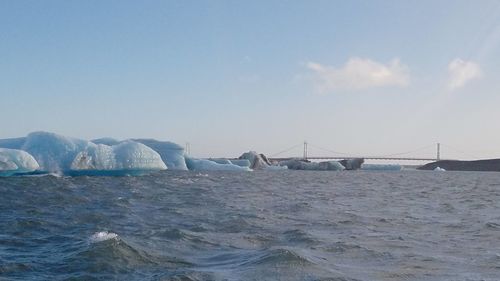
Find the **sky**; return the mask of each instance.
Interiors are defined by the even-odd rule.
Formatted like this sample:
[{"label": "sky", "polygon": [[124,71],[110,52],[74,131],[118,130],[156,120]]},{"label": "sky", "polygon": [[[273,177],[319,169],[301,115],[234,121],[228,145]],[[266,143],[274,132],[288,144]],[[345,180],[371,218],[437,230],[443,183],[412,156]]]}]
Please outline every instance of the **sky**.
[{"label": "sky", "polygon": [[[102,137],[127,138],[152,138],[190,144],[192,155],[202,157],[236,156],[251,149],[269,155],[289,156],[302,155],[301,142],[308,141],[310,155],[331,155],[328,150],[355,155],[388,155],[415,150],[413,156],[434,156],[437,142],[442,143],[442,157],[462,159],[500,157],[500,0],[459,1],[398,0],[370,1],[155,1],[65,0],[57,1],[1,0],[0,9],[0,138],[20,137],[34,131],[48,131],[79,138],[90,139]],[[294,146],[288,153],[276,154]]]}]

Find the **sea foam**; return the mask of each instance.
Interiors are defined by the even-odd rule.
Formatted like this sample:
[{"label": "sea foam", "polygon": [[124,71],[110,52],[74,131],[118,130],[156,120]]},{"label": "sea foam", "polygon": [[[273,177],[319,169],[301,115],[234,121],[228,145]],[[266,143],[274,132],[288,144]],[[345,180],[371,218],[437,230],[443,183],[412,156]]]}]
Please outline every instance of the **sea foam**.
[{"label": "sea foam", "polygon": [[114,233],[106,231],[101,231],[103,232],[97,232],[93,234],[90,238],[90,242],[92,243],[96,243],[112,239],[115,239],[119,236],[115,233]]}]

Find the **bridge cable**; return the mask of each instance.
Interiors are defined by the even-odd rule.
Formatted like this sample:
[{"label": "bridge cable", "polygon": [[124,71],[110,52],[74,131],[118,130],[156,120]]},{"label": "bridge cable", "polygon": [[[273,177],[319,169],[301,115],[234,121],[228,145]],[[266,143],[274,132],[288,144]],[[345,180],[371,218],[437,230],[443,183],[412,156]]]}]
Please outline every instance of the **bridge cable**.
[{"label": "bridge cable", "polygon": [[320,147],[316,145],[309,143],[308,144],[309,146],[325,151],[337,154],[347,155],[351,155],[349,153],[345,153],[332,150]]},{"label": "bridge cable", "polygon": [[426,149],[427,149],[434,146],[434,144],[430,144],[432,145],[429,145],[412,150],[398,153],[388,154],[380,156],[378,157],[391,157],[401,155],[413,153],[419,151]]},{"label": "bridge cable", "polygon": [[272,158],[276,156],[290,151],[303,145],[303,143],[298,143],[300,144],[297,144],[291,147],[279,152],[273,154],[268,157]]}]

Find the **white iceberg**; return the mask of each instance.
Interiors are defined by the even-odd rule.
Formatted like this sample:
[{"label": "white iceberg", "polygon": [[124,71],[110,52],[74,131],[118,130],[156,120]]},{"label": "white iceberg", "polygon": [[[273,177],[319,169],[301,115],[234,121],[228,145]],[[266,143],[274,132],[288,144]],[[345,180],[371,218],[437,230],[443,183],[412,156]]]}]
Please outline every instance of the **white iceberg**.
[{"label": "white iceberg", "polygon": [[102,144],[110,146],[119,144],[120,142],[120,141],[113,138],[108,137],[104,137],[102,138],[91,140],[92,143],[98,144]]},{"label": "white iceberg", "polygon": [[39,165],[35,159],[28,153],[24,151],[20,150],[12,149],[0,148],[0,176],[7,176],[19,174],[29,173],[35,171],[39,169]]},{"label": "white iceberg", "polygon": [[132,140],[143,144],[149,147],[158,153],[163,161],[167,166],[171,170],[188,170],[185,159],[185,152],[183,147],[175,143],[166,141],[159,141],[152,139],[134,139]]},{"label": "white iceberg", "polygon": [[75,171],[144,171],[165,170],[167,167],[158,153],[143,144],[132,141],[125,141],[116,145],[110,146],[102,144],[95,145],[97,144],[90,143],[87,148],[76,155],[71,165],[70,170]]},{"label": "white iceberg", "polygon": [[186,164],[189,170],[196,171],[251,171],[251,169],[247,167],[244,167],[236,165],[230,163],[226,164],[220,164],[214,161],[209,160],[205,159],[198,159],[187,157],[184,159],[186,160]]},{"label": "white iceberg", "polygon": [[37,161],[40,166],[40,170],[47,172],[64,172],[69,170],[73,161],[77,154],[85,149],[93,143],[87,141],[63,136],[52,133],[44,132],[35,132],[29,134],[21,148],[23,150],[31,154]]},{"label": "white iceberg", "polygon": [[[86,174],[107,175],[138,174],[149,171],[163,170],[167,168],[160,155],[152,149],[142,144],[136,142],[130,141],[121,142],[115,145],[96,144],[85,140],[67,137],[52,133],[44,132],[36,132],[29,134],[26,138],[10,139],[0,140],[0,147],[16,147],[30,154],[39,165],[38,170],[45,172],[53,172],[74,175]],[[9,170],[13,167],[9,162]],[[2,165],[7,167],[7,164]]]},{"label": "white iceberg", "polygon": [[447,170],[438,166],[433,170],[436,171],[443,172]]}]

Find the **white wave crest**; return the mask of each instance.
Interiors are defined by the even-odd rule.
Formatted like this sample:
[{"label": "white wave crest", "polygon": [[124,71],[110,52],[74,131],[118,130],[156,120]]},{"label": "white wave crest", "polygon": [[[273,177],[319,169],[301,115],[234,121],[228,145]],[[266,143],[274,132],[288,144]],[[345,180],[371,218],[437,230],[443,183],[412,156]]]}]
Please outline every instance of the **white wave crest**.
[{"label": "white wave crest", "polygon": [[119,236],[115,233],[114,233],[106,231],[101,231],[103,232],[97,232],[93,234],[90,238],[91,243],[95,243],[105,241],[111,239],[115,239]]}]

